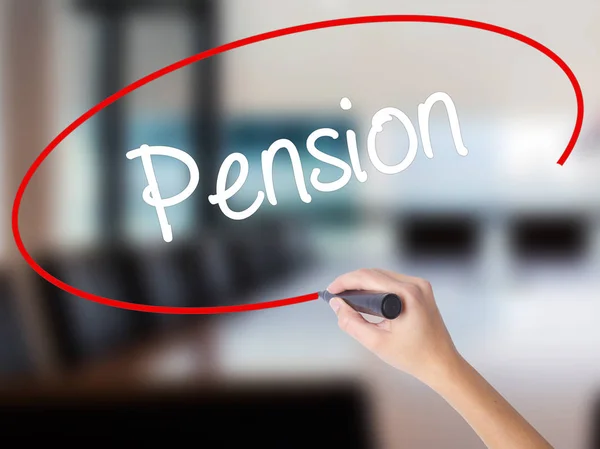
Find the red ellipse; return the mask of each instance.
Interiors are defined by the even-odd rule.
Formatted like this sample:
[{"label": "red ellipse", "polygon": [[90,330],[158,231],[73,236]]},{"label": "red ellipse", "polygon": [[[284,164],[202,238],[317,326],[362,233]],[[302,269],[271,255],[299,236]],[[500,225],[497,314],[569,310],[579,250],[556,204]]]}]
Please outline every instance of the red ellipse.
[{"label": "red ellipse", "polygon": [[582,126],[584,111],[583,94],[577,78],[567,64],[556,54],[540,43],[524,35],[508,29],[487,23],[460,18],[423,15],[381,15],[344,18],[305,24],[272,31],[241,39],[194,55],[174,63],[140,79],[107,98],[89,110],[64,129],[42,152],[27,171],[16,194],[12,210],[12,231],[17,247],[26,261],[40,276],[68,293],[102,304],[119,308],[138,311],[169,314],[214,314],[249,311],[290,305],[314,300],[318,298],[318,292],[290,298],[266,302],[233,306],[211,307],[177,307],[142,305],[106,298],[77,289],[57,279],[41,268],[28,253],[22,241],[18,226],[18,212],[25,189],[35,172],[50,153],[68,136],[76,129],[101,110],[133,91],[163,76],[200,60],[255,43],[288,35],[314,30],[350,25],[370,23],[403,22],[416,22],[445,24],[480,29],[512,38],[528,45],[546,55],[562,69],[569,79],[574,89],[577,103],[577,115],[574,129],[567,146],[557,163],[562,166],[570,155],[578,139]]}]

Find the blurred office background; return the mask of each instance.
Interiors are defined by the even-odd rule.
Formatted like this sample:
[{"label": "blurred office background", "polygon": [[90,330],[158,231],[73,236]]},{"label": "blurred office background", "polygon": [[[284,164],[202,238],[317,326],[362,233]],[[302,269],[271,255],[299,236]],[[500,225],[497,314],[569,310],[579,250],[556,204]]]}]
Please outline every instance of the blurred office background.
[{"label": "blurred office background", "polygon": [[[519,2],[348,0],[277,1],[273,0],[0,0],[1,227],[0,332],[1,434],[19,433],[27,424],[27,435],[62,438],[87,432],[102,438],[109,430],[159,439],[193,435],[197,442],[228,447],[242,441],[269,447],[320,447],[331,442],[348,447],[415,448],[482,448],[469,427],[444,401],[418,382],[385,366],[340,331],[328,306],[316,301],[283,308],[220,316],[155,315],[110,308],[68,295],[40,278],[22,262],[11,235],[10,214],[16,189],[33,160],[58,133],[96,103],[143,76],[190,55],[243,37],[298,24],[341,17],[382,14],[424,14],[458,16],[507,27],[542,42],[565,60],[580,80],[587,106],[583,133],[567,164],[557,165],[575,124],[576,101],[567,76],[547,57],[514,40],[478,30],[432,24],[367,24],[302,33],[237,49],[181,69],[141,88],[105,109],[66,138],[36,173],[25,194],[20,213],[20,228],[27,251],[52,275],[85,291],[129,302],[181,306],[231,305],[284,298],[324,289],[338,274],[362,267],[382,267],[430,279],[442,312],[459,349],[556,447],[600,448],[600,281],[600,109],[600,4],[592,0]],[[436,91],[448,92],[456,105],[468,156],[457,155],[443,106],[434,107],[430,123],[434,159],[426,159],[421,144],[415,162],[400,175],[383,175],[375,170],[366,155],[366,138],[373,114],[387,105],[404,111],[417,127],[417,106]],[[300,151],[311,204],[301,202],[285,149],[275,157],[276,207],[267,202],[247,221],[231,221],[208,202],[221,163],[231,152],[243,152],[251,163],[248,181],[230,205],[238,211],[248,206],[263,185],[259,153],[280,137],[293,141]],[[154,209],[141,200],[146,182],[140,160],[128,160],[124,153],[143,144],[178,147],[193,156],[200,169],[200,184],[190,199],[166,210],[175,239],[164,243]],[[337,179],[339,171],[313,160],[304,146],[309,133],[321,127],[335,128],[341,137],[320,148],[349,162],[344,132],[355,129],[367,182],[352,181],[336,193],[317,193],[308,182],[312,168],[322,168],[322,181]],[[377,140],[382,160],[392,165],[406,155],[407,134],[398,122],[391,122]],[[186,167],[174,160],[155,158],[158,182],[165,197],[180,191],[189,181]],[[235,422],[237,432],[213,432],[215,425]],[[339,107],[344,96],[353,102],[350,111]]]}]

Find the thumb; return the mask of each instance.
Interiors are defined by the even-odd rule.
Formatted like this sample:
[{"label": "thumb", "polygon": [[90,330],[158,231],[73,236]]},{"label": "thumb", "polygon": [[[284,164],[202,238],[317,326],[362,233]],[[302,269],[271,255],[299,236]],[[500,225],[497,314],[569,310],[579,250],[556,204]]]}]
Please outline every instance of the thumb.
[{"label": "thumb", "polygon": [[384,336],[384,331],[374,324],[369,322],[361,315],[340,298],[336,297],[331,299],[329,304],[336,314],[338,318],[338,324],[340,328],[368,349],[372,351],[378,348]]}]

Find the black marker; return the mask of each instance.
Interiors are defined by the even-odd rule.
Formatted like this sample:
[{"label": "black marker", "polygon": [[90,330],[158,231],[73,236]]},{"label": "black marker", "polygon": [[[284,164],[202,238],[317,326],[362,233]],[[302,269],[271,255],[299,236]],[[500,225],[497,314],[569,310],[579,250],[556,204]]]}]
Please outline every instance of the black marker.
[{"label": "black marker", "polygon": [[383,293],[379,292],[355,290],[345,291],[334,295],[326,290],[319,292],[319,297],[328,303],[332,298],[337,297],[341,298],[356,311],[370,315],[392,320],[398,317],[402,310],[402,301],[397,295],[390,293]]}]

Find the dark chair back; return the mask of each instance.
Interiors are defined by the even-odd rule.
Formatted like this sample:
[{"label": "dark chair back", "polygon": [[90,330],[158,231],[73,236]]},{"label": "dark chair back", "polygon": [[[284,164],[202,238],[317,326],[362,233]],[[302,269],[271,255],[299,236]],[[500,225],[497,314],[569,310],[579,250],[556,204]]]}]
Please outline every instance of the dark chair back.
[{"label": "dark chair back", "polygon": [[15,290],[10,278],[7,274],[3,273],[0,276],[0,378],[17,378],[23,375],[27,375],[32,373],[34,367],[30,352],[27,345],[21,319],[16,310],[15,305],[18,300],[15,295]]},{"label": "dark chair back", "polygon": [[590,224],[584,216],[571,215],[563,213],[559,215],[537,215],[529,214],[512,217],[510,224],[510,248],[516,261],[520,263],[529,263],[543,261],[550,261],[577,262],[583,259],[589,248],[589,236]]},{"label": "dark chair back", "polygon": [[256,253],[256,243],[250,239],[256,238],[247,232],[246,235],[232,234],[225,235],[222,241],[225,255],[231,275],[232,288],[234,296],[238,297],[252,291],[261,285],[261,281],[262,263]]},{"label": "dark chair back", "polygon": [[398,220],[398,237],[400,246],[403,250],[402,256],[414,260],[430,260],[434,259],[468,262],[474,262],[479,254],[481,243],[481,230],[476,215],[469,213],[433,213],[415,212],[408,213]]},{"label": "dark chair back", "polygon": [[270,282],[280,280],[282,276],[289,274],[307,262],[310,256],[309,243],[301,231],[292,226],[282,222],[269,219],[254,226],[247,226],[239,229],[233,225],[230,229],[226,229],[221,238],[225,249],[226,257],[231,269],[231,277],[237,293],[242,295]]},{"label": "dark chair back", "polygon": [[[95,302],[76,297],[56,287],[41,277],[36,277],[43,303],[47,311],[65,364],[71,366],[102,356],[140,338],[149,327],[148,316],[143,313],[111,307]],[[124,250],[115,250],[80,256],[47,258],[39,264],[53,276],[81,290],[101,296],[128,302],[144,303],[143,291],[136,273],[133,256]]]},{"label": "dark chair back", "polygon": [[[231,289],[230,269],[231,265],[226,252],[220,243],[214,239],[206,239],[201,240],[191,240],[169,245],[157,251],[145,253],[142,258],[141,264],[144,281],[148,287],[148,298],[151,304],[178,307],[208,307],[221,305],[221,299],[229,294]],[[177,315],[162,316],[161,321],[177,321]]]}]

